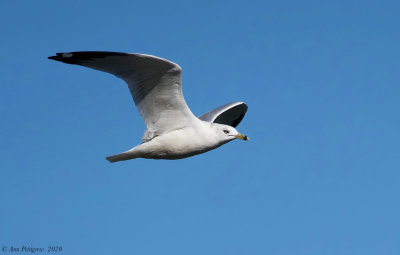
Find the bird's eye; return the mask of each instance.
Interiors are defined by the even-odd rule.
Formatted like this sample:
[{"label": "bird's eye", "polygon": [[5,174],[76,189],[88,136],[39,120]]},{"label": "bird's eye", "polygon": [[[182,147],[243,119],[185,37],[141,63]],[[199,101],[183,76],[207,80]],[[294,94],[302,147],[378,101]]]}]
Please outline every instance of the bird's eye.
[{"label": "bird's eye", "polygon": [[222,131],[226,134],[230,133],[229,132],[229,131],[225,129],[225,130]]}]

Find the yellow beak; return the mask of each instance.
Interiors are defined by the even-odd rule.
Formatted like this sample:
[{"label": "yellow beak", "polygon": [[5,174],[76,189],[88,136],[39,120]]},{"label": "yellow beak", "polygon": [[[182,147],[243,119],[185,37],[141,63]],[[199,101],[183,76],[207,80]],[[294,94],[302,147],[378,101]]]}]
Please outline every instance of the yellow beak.
[{"label": "yellow beak", "polygon": [[237,134],[235,137],[235,138],[244,140],[249,141],[249,138],[246,136],[242,134]]}]

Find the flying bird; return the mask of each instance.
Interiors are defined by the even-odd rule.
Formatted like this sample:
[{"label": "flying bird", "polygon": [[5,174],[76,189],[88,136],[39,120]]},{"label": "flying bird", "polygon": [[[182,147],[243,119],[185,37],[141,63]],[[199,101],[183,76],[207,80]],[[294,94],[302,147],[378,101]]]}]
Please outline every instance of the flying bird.
[{"label": "flying bird", "polygon": [[239,133],[235,128],[243,118],[248,108],[244,102],[235,102],[224,105],[197,117],[191,112],[184,99],[181,86],[181,67],[173,62],[151,55],[114,52],[92,51],[77,52],[60,53],[47,58],[65,63],[79,65],[105,72],[112,74],[124,80],[127,84],[136,106],[146,125],[146,129],[142,138],[143,142],[129,150],[106,158],[109,162],[114,162],[138,158],[161,159],[179,159],[189,157],[209,151],[235,139],[249,140],[247,136]]}]

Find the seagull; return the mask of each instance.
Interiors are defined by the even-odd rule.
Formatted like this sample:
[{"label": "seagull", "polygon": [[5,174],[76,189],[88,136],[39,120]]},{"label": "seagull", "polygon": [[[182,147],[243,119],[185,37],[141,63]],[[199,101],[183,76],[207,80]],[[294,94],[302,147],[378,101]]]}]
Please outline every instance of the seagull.
[{"label": "seagull", "polygon": [[171,61],[151,55],[131,53],[96,51],[81,51],[79,52],[57,53],[55,57],[50,55],[49,59],[69,64],[79,65],[112,74],[124,80],[127,84],[136,106],[146,125],[146,129],[142,138],[142,143],[126,151],[106,158],[110,163],[138,158],[157,159],[180,159],[207,152],[235,139],[250,140],[247,136],[239,133],[235,128],[242,120],[248,108],[244,102],[234,102],[226,104],[197,117],[191,112],[184,99],[181,84],[181,67]]}]

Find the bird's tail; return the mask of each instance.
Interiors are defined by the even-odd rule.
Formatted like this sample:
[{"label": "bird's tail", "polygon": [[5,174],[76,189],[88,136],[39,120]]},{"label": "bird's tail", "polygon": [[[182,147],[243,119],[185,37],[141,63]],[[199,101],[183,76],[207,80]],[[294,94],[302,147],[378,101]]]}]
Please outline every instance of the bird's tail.
[{"label": "bird's tail", "polygon": [[138,157],[137,153],[134,153],[130,151],[126,151],[128,152],[125,152],[118,154],[106,157],[107,160],[112,163],[115,162],[127,160],[136,158]]}]

